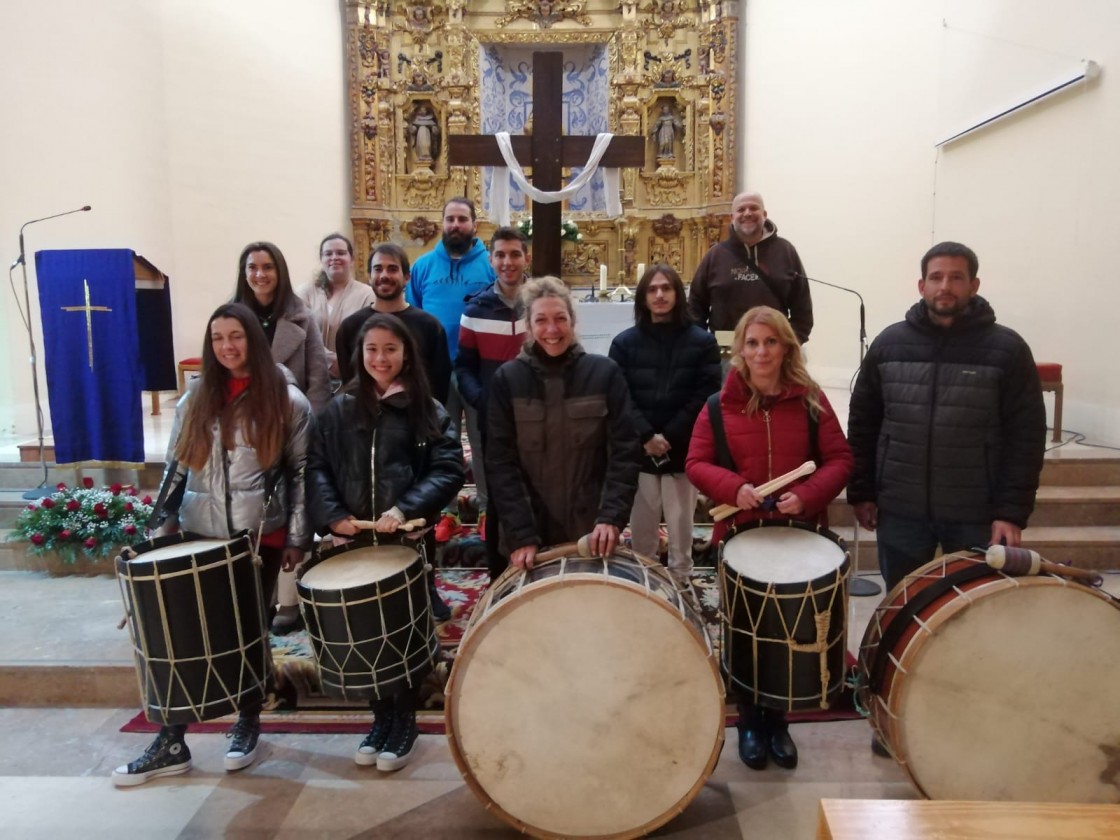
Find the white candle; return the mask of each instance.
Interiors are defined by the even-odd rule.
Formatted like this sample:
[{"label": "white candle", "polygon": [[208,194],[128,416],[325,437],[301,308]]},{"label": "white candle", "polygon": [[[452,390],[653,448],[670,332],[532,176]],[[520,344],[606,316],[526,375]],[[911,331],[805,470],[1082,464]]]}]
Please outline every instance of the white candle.
[{"label": "white candle", "polygon": [[599,275],[599,284],[600,290],[606,291],[608,287],[607,284],[607,266],[604,264],[600,264]]},{"label": "white candle", "polygon": [[636,280],[640,282],[641,279],[644,274],[647,266],[643,263],[638,263],[637,266],[636,276]]}]

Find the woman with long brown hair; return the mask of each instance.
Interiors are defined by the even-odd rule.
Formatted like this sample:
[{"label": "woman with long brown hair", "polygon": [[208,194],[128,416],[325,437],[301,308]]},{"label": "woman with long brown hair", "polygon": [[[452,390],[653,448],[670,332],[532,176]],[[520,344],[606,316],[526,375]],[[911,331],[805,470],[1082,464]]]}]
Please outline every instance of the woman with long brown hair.
[{"label": "woman with long brown hair", "polygon": [[[392,542],[406,521],[420,519],[434,521],[444,506],[454,499],[464,481],[463,454],[459,436],[442,406],[433,398],[414,338],[404,323],[392,314],[373,313],[360,329],[352,358],[355,375],[344,393],[336,396],[314,422],[308,461],[308,509],[316,532],[346,541],[360,535],[354,520],[374,520],[378,543]],[[371,701],[374,723],[354,754],[355,763],[388,771],[398,770],[409,762],[417,742],[416,710],[419,698],[419,683],[426,673],[412,673],[407,681],[389,688]],[[368,627],[351,629],[355,638],[364,638]],[[429,577],[429,593],[435,588]],[[425,549],[435,548],[428,540]]]},{"label": "woman with long brown hair", "polygon": [[[244,530],[262,534],[257,549],[261,564],[262,590],[267,604],[281,568],[292,569],[299,563],[311,542],[306,513],[304,476],[310,420],[310,404],[291,380],[290,372],[273,361],[267,340],[255,314],[239,303],[221,305],[210,317],[203,347],[201,376],[191,382],[177,407],[160,498],[170,518],[160,530],[171,533],[180,528],[204,537],[227,539]],[[119,786],[139,785],[157,776],[181,773],[191,769],[190,753],[184,741],[186,725],[162,726],[160,733],[140,758],[113,771],[113,782]],[[224,762],[228,771],[249,766],[256,757],[260,727],[261,702],[243,708],[227,736],[232,739]]]},{"label": "woman with long brown hair", "polygon": [[256,317],[266,337],[273,359],[290,370],[299,389],[307,396],[313,411],[320,411],[330,398],[330,376],[326,351],[319,331],[311,314],[292,288],[287,262],[277,246],[269,242],[261,241],[247,244],[239,257],[238,274],[233,302],[244,304]]}]

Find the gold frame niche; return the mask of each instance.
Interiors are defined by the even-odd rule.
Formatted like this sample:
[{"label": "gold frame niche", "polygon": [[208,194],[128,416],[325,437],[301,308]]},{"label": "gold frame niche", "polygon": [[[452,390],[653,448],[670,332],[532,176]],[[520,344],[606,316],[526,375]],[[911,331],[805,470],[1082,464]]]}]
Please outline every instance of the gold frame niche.
[{"label": "gold frame niche", "polygon": [[[581,242],[564,242],[563,278],[572,285],[590,285],[597,279],[599,263],[607,263],[610,275],[633,285],[637,265],[665,262],[678,269],[687,283],[706,250],[723,236],[736,183],[736,123],[739,3],[735,0],[576,0],[564,3],[532,0],[434,0],[430,2],[344,0],[351,153],[351,217],[359,263],[364,268],[371,246],[383,241],[398,242],[414,257],[432,248],[440,233],[440,211],[446,198],[465,194],[481,205],[481,173],[477,168],[448,166],[446,136],[481,132],[479,109],[479,54],[481,45],[513,44],[555,48],[568,44],[606,44],[610,69],[609,126],[615,134],[645,136],[648,160],[643,168],[622,170],[623,218],[609,220],[602,212],[570,214],[581,230]],[[682,133],[674,139],[672,154],[660,154],[651,130],[665,105],[678,120]],[[421,153],[411,144],[418,113],[424,113],[426,142]],[[495,225],[481,215],[480,235],[487,238]]]}]

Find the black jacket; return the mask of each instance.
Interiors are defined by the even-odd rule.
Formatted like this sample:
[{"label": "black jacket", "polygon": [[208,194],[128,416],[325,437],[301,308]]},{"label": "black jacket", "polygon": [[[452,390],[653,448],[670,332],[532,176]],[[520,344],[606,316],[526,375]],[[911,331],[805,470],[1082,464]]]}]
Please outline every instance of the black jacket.
[{"label": "black jacket", "polygon": [[640,448],[626,382],[616,364],[605,357],[586,353],[575,343],[560,359],[550,359],[529,344],[516,359],[503,365],[491,379],[487,415],[489,435],[484,454],[488,485],[501,513],[501,543],[505,552],[529,545],[552,545],[575,541],[602,522],[623,528],[629,520],[639,470]]},{"label": "black jacket", "polygon": [[374,421],[360,409],[354,396],[347,394],[336,396],[316,418],[312,427],[307,464],[307,504],[312,526],[319,534],[327,534],[330,524],[351,515],[361,519],[375,519],[395,505],[408,519],[425,518],[432,523],[444,506],[454,499],[464,480],[463,454],[459,438],[443,408],[436,404],[442,436],[434,441],[418,441],[408,419],[406,394],[398,394],[381,401],[380,416]]},{"label": "black jacket", "polygon": [[948,329],[930,321],[924,302],[915,303],[904,320],[889,327],[874,341],[863,363],[850,403],[848,436],[856,464],[848,489],[848,502],[874,501],[881,510],[909,518],[948,522],[985,522],[999,519],[1024,528],[1033,509],[1045,448],[1045,413],[1038,374],[1028,345],[1016,332],[996,324],[994,312],[986,300],[977,296]]},{"label": "black jacket", "polygon": [[608,354],[620,367],[626,379],[634,405],[640,441],[644,444],[655,434],[661,434],[669,441],[668,463],[658,468],[650,457],[642,458],[642,471],[653,473],[683,473],[693,427],[699,413],[707,398],[721,388],[720,352],[713,334],[693,325],[649,324],[629,328],[614,338]]}]

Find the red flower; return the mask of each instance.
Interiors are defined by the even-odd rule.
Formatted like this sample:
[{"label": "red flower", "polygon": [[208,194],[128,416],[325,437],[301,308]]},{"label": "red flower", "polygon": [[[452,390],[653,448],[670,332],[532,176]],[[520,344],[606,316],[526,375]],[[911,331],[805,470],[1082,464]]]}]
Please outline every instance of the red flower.
[{"label": "red flower", "polygon": [[68,529],[63,529],[60,533],[60,538],[64,540],[69,540],[72,536],[72,532]]},{"label": "red flower", "polygon": [[110,486],[111,493],[115,496],[120,494],[123,488],[120,483],[115,483]]},{"label": "red flower", "polygon": [[137,491],[135,487],[130,485],[128,489],[128,494],[131,496],[135,496],[137,495]]},{"label": "red flower", "polygon": [[92,479],[88,477],[83,477],[82,482],[84,488],[89,489],[93,489],[94,483]]},{"label": "red flower", "polygon": [[27,506],[27,510],[32,511],[33,511],[37,510],[37,506],[33,503]]},{"label": "red flower", "polygon": [[97,547],[98,543],[96,537],[88,537],[84,542],[85,548],[93,549]]},{"label": "red flower", "polygon": [[47,497],[42,500],[42,508],[50,510],[55,506],[55,502],[51,498]]},{"label": "red flower", "polygon": [[124,528],[125,533],[131,536],[136,534],[137,530],[136,526],[132,524],[128,524]]},{"label": "red flower", "polygon": [[67,485],[63,482],[59,482],[56,486],[56,490],[60,491],[64,491],[67,489]]},{"label": "red flower", "polygon": [[99,518],[104,519],[108,517],[108,511],[106,507],[103,503],[97,503],[94,507],[94,512]]},{"label": "red flower", "polygon": [[142,500],[142,504],[147,505],[152,505],[152,499],[150,495],[145,495]]},{"label": "red flower", "polygon": [[124,511],[131,514],[134,510],[134,505],[130,502],[124,504]]},{"label": "red flower", "polygon": [[76,499],[72,499],[67,502],[66,506],[66,510],[71,512],[76,511],[80,509],[80,503]]},{"label": "red flower", "polygon": [[30,536],[31,542],[35,545],[42,545],[45,541],[45,537],[39,533],[35,533]]}]

